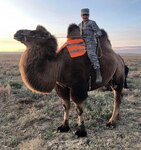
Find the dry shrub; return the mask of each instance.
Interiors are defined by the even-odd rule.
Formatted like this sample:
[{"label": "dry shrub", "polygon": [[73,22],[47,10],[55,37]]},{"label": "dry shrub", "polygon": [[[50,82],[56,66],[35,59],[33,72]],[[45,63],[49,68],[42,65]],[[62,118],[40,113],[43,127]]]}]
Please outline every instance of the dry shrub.
[{"label": "dry shrub", "polygon": [[133,91],[133,95],[136,97],[140,97],[141,95],[141,90],[137,89],[134,89]]},{"label": "dry shrub", "polygon": [[140,71],[133,71],[129,74],[129,78],[136,78],[140,77]]},{"label": "dry shrub", "polygon": [[0,96],[10,96],[11,94],[11,86],[8,84],[6,87],[4,86],[0,83]]},{"label": "dry shrub", "polygon": [[125,89],[125,87],[123,90],[123,94],[126,95],[130,95],[131,91],[129,89]]},{"label": "dry shrub", "polygon": [[134,101],[135,101],[135,99],[134,95],[129,95],[127,98],[127,100],[131,102]]},{"label": "dry shrub", "polygon": [[29,108],[28,113],[26,114],[18,120],[19,124],[24,128],[32,124],[33,124],[33,122],[37,120],[39,118],[39,114],[36,109],[35,107],[31,107],[33,108]]},{"label": "dry shrub", "polygon": [[28,141],[23,142],[20,144],[19,144],[18,148],[19,146],[19,150],[42,150],[44,143],[42,139],[38,137],[37,138],[30,140],[26,140]]}]

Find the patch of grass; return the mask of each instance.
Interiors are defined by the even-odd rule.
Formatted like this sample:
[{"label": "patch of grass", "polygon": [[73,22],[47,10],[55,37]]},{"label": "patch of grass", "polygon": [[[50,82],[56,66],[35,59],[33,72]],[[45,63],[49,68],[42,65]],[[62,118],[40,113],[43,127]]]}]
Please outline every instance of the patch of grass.
[{"label": "patch of grass", "polygon": [[133,66],[130,66],[130,72],[133,71],[137,71],[138,69],[139,68],[135,65],[131,65]]},{"label": "patch of grass", "polygon": [[4,87],[1,91],[5,91],[7,85],[10,84],[12,90],[12,94],[8,96],[3,95],[2,92],[0,92],[0,150],[35,150],[58,149],[64,150],[68,149],[83,150],[87,149],[90,150],[103,150],[108,149],[112,150],[123,149],[139,149],[141,141],[140,139],[141,135],[140,131],[141,129],[140,113],[141,101],[141,78],[141,58],[136,58],[131,57],[126,59],[126,63],[129,67],[129,75],[128,79],[129,85],[129,90],[124,91],[123,95],[124,94],[120,112],[120,120],[117,120],[117,127],[114,129],[107,129],[105,125],[107,121],[111,116],[113,109],[113,100],[114,100],[112,92],[105,91],[105,92],[94,91],[90,92],[85,106],[84,113],[85,126],[88,133],[88,137],[84,138],[78,138],[75,136],[76,128],[74,125],[76,121],[77,114],[74,107],[74,103],[71,103],[70,118],[70,126],[71,130],[67,133],[62,133],[56,132],[57,127],[61,125],[63,120],[63,108],[61,104],[60,98],[57,96],[55,91],[48,95],[33,93],[27,89],[21,79],[18,68],[19,58],[10,55],[5,57],[0,55],[0,75],[1,83]]},{"label": "patch of grass", "polygon": [[141,78],[133,78],[128,80],[130,81],[129,88],[132,89],[140,89],[141,85]]},{"label": "patch of grass", "polygon": [[98,121],[101,121],[106,119],[107,121],[107,117],[109,120],[109,117],[111,114],[113,107],[113,97],[111,92],[102,92],[97,91],[90,93],[90,96],[93,98],[89,98],[86,105],[87,111],[86,111],[87,113],[86,115],[88,120],[88,118],[90,119]]},{"label": "patch of grass", "polygon": [[43,137],[45,140],[52,139],[54,135],[52,130],[47,130],[43,133]]},{"label": "patch of grass", "polygon": [[10,81],[10,85],[11,85],[13,89],[17,89],[17,90],[21,89],[23,85],[22,85],[21,81],[20,83],[14,81]]},{"label": "patch of grass", "polygon": [[8,146],[13,148],[17,146],[20,142],[18,138],[16,137],[12,137],[10,140],[9,144],[10,145]]},{"label": "patch of grass", "polygon": [[41,138],[37,137],[36,138],[29,140],[24,141],[20,144],[19,144],[18,148],[20,149],[18,150],[43,150],[43,140]]},{"label": "patch of grass", "polygon": [[39,116],[38,112],[37,112],[35,107],[33,107],[29,109],[28,113],[23,116],[20,118],[19,118],[18,122],[21,127],[21,128],[25,128],[29,126],[32,126],[34,123],[39,117]]}]

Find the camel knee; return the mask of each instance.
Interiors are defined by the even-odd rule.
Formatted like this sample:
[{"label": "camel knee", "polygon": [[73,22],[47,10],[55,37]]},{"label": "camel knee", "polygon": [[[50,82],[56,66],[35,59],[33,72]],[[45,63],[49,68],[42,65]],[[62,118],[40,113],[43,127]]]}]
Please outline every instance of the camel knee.
[{"label": "camel knee", "polygon": [[66,100],[62,99],[62,104],[64,108],[65,111],[70,109],[70,100],[66,99],[64,99]]},{"label": "camel knee", "polygon": [[81,126],[81,124],[84,124],[83,111],[84,103],[78,103],[80,104],[75,104],[76,110],[78,117],[78,125]]}]

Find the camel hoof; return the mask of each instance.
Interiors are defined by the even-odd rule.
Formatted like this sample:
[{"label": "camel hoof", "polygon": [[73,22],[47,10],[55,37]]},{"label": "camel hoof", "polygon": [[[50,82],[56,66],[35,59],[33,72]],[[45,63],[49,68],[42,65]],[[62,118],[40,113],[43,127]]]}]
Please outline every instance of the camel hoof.
[{"label": "camel hoof", "polygon": [[75,132],[75,136],[76,134],[78,138],[81,137],[86,137],[87,136],[87,132],[84,130],[79,129]]},{"label": "camel hoof", "polygon": [[64,132],[68,132],[70,129],[68,125],[62,125],[58,127],[57,130],[57,131]]},{"label": "camel hoof", "polygon": [[108,122],[106,125],[106,127],[112,129],[116,127],[116,124],[112,122]]}]

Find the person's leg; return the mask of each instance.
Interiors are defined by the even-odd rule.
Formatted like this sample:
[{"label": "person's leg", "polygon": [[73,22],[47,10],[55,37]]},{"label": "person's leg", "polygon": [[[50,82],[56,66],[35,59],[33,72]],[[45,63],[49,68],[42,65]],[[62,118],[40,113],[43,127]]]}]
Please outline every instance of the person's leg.
[{"label": "person's leg", "polygon": [[91,62],[91,64],[96,71],[96,83],[98,83],[102,82],[102,78],[100,70],[100,66],[98,58],[96,53],[97,43],[93,42],[87,42],[87,53],[89,58]]}]

